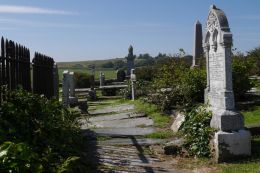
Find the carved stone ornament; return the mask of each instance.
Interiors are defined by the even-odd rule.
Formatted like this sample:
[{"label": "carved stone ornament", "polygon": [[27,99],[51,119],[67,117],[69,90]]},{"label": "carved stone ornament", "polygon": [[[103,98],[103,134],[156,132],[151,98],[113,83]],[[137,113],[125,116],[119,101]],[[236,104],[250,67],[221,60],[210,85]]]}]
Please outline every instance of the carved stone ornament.
[{"label": "carved stone ornament", "polygon": [[219,23],[216,15],[212,12],[210,12],[207,22],[206,26],[207,24],[207,28],[211,33],[217,28],[219,28]]}]

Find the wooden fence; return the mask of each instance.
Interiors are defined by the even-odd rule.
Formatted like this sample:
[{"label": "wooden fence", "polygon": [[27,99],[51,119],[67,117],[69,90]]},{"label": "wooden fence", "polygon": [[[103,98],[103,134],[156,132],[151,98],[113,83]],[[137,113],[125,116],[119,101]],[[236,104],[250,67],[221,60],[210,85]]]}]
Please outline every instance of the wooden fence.
[{"label": "wooden fence", "polygon": [[36,52],[33,61],[33,92],[39,94],[43,94],[48,98],[52,98],[50,97],[54,96],[54,76],[53,74],[54,60],[51,58]]},{"label": "wooden fence", "polygon": [[[53,72],[54,60],[51,58],[41,54],[35,52],[35,56],[31,64],[30,57],[30,50],[27,48],[10,40],[5,40],[2,36],[1,42],[1,46],[0,69],[0,83],[1,87],[0,98],[0,102],[5,99],[4,91],[2,90],[3,86],[8,90],[12,90],[17,89],[18,86],[22,86],[25,90],[29,91],[33,91],[35,93],[40,94],[44,94],[47,98],[51,98],[54,94],[54,90],[53,88],[54,84],[53,77]],[[34,69],[31,72],[31,67]],[[33,75],[33,80],[31,80],[32,78]]]}]

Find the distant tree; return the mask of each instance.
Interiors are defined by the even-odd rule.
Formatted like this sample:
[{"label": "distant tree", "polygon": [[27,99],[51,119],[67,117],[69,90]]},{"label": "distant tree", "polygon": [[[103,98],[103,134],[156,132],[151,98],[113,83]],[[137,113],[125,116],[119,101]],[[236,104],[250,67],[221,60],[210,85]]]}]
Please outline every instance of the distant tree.
[{"label": "distant tree", "polygon": [[139,59],[152,59],[154,58],[147,53],[143,54],[141,54],[136,58]]},{"label": "distant tree", "polygon": [[112,61],[109,61],[105,63],[101,66],[104,68],[114,68],[114,65]]},{"label": "distant tree", "polygon": [[258,47],[254,49],[249,51],[248,53],[247,51],[247,57],[252,61],[253,65],[252,69],[251,70],[251,74],[254,75],[260,75],[260,47]]},{"label": "distant tree", "polygon": [[141,59],[138,61],[137,61],[135,66],[138,67],[147,66],[151,66],[155,64],[155,60],[152,58],[150,59]]},{"label": "distant tree", "polygon": [[85,67],[81,64],[76,64],[72,67],[77,68],[83,68]]},{"label": "distant tree", "polygon": [[125,66],[125,62],[122,60],[116,60],[114,63],[114,69],[117,70],[123,68]]}]

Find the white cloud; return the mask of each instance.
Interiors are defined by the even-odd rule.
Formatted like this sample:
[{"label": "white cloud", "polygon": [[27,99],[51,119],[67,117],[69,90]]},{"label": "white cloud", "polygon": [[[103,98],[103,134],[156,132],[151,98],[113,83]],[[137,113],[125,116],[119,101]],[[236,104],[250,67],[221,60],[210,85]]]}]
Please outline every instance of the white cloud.
[{"label": "white cloud", "polygon": [[0,24],[3,24],[7,26],[17,27],[21,27],[38,28],[80,28],[85,26],[83,25],[67,23],[48,22],[42,21],[38,21],[22,20],[18,19],[4,18],[0,18]]},{"label": "white cloud", "polygon": [[22,6],[4,5],[0,5],[0,13],[7,13],[24,14],[50,14],[55,15],[53,14],[60,15],[74,15],[78,13],[71,12],[60,10],[49,9],[43,8],[34,7],[26,6]]}]

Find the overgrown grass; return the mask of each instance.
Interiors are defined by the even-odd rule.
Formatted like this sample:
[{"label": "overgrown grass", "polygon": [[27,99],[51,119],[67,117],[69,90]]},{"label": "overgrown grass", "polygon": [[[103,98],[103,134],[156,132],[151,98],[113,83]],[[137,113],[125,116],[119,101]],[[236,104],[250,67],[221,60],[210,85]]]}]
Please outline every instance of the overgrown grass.
[{"label": "overgrown grass", "polygon": [[244,115],[245,123],[246,127],[247,125],[260,124],[260,106],[257,107],[255,107],[248,111],[245,111],[241,113]]},{"label": "overgrown grass", "polygon": [[247,159],[236,163],[228,164],[221,164],[220,166],[222,170],[223,173],[259,173],[260,171],[260,137],[258,136],[259,137],[254,137],[252,141],[252,155],[251,157]]},{"label": "overgrown grass", "polygon": [[131,102],[135,104],[136,108],[137,111],[144,112],[150,117],[154,120],[155,126],[161,128],[168,126],[171,122],[171,117],[160,112],[160,110],[157,106],[152,104],[146,103],[140,100],[135,100],[137,101]]}]

